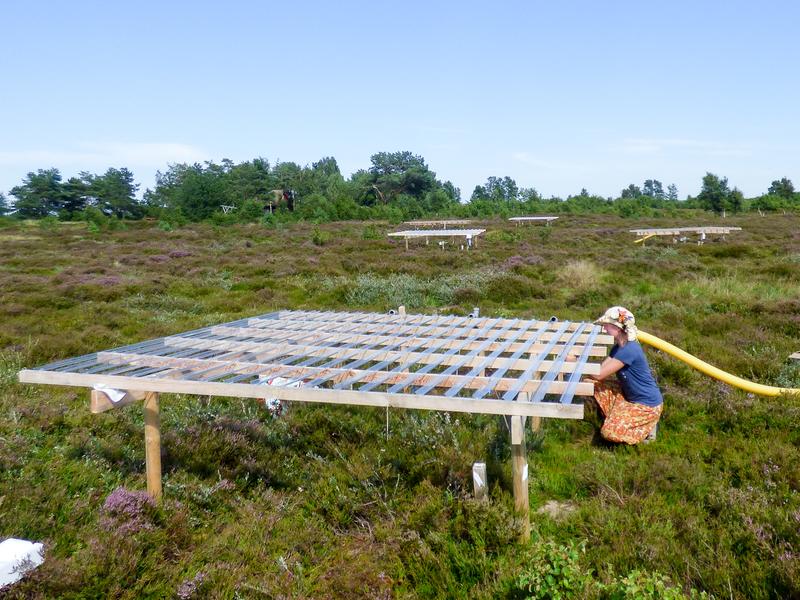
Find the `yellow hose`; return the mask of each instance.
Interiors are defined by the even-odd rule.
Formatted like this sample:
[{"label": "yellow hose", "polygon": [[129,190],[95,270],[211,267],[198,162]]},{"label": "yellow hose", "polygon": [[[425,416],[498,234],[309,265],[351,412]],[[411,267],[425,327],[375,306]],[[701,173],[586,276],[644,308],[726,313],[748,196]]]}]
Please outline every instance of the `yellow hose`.
[{"label": "yellow hose", "polygon": [[726,372],[703,361],[667,342],[655,336],[639,330],[637,339],[641,342],[663,351],[695,368],[703,373],[728,384],[754,394],[766,396],[778,396],[784,394],[800,394],[800,388],[781,388],[759,384],[741,378]]},{"label": "yellow hose", "polygon": [[635,240],[634,239],[634,243],[642,243],[646,240],[650,238],[655,236],[655,234],[649,234]]}]

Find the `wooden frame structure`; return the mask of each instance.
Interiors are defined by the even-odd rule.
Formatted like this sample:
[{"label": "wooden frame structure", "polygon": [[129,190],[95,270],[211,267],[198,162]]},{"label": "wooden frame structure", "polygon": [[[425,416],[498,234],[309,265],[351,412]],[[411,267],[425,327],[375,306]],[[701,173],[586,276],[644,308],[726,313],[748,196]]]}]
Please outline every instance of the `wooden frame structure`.
[{"label": "wooden frame structure", "polygon": [[404,222],[404,224],[414,227],[441,227],[446,230],[448,227],[461,226],[472,224],[473,220],[464,220],[452,219],[450,220],[417,220]]},{"label": "wooden frame structure", "polygon": [[713,234],[720,235],[723,240],[727,234],[733,231],[740,231],[742,227],[714,226],[701,226],[699,227],[659,228],[654,228],[634,229],[629,231],[640,237],[633,243],[643,243],[648,239],[655,236],[672,236],[674,244],[681,240],[689,234],[698,234],[698,244],[702,244],[705,240],[707,235]]},{"label": "wooden frame structure", "polygon": [[[389,233],[388,237],[400,237],[404,238],[405,244],[405,249],[409,250],[409,238],[424,238],[427,246],[429,243],[429,238],[434,237],[447,237],[451,238],[451,243],[455,243],[455,237],[464,237],[467,248],[473,247],[473,243],[477,248],[477,242],[478,236],[484,233],[486,229],[444,229],[440,230],[406,230],[397,232]],[[443,249],[443,242],[439,242]]]},{"label": "wooden frame structure", "polygon": [[148,493],[159,499],[161,495],[159,392],[250,398],[277,398],[282,400],[506,415],[510,416],[515,498],[520,512],[528,515],[524,417],[583,419],[583,403],[574,399],[593,395],[593,384],[582,381],[584,375],[596,374],[613,340],[592,323],[429,315],[406,315],[403,309],[397,314],[296,311],[281,311],[56,362],[19,372],[20,382],[92,388],[90,409],[96,413],[144,401]]},{"label": "wooden frame structure", "polygon": [[539,222],[544,222],[548,227],[552,221],[556,220],[560,217],[554,216],[521,216],[517,217],[512,217],[507,220],[514,222],[518,226],[524,223]]}]

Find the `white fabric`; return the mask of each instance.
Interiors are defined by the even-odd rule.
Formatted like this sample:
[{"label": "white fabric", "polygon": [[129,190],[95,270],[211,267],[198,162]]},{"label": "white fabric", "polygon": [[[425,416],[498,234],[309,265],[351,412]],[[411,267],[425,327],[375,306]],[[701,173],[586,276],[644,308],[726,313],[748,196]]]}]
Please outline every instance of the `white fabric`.
[{"label": "white fabric", "polygon": [[42,564],[44,560],[42,544],[14,538],[9,538],[0,543],[0,586],[14,583],[23,577],[25,572]]},{"label": "white fabric", "polygon": [[118,403],[125,396],[126,392],[122,390],[115,389],[107,386],[101,383],[93,385],[93,389],[102,392],[114,403]]}]

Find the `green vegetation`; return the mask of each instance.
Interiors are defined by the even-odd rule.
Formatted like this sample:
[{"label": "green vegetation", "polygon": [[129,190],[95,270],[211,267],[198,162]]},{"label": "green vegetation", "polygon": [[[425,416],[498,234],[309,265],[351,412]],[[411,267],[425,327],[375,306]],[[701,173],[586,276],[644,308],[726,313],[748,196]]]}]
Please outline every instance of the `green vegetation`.
[{"label": "green vegetation", "polygon": [[602,197],[583,189],[575,196],[543,198],[535,188],[520,188],[512,178],[489,176],[485,184],[477,186],[467,200],[450,181],[440,181],[422,157],[407,151],[374,153],[370,168],[359,170],[345,180],[334,157],[326,157],[305,167],[292,162],[278,162],[272,166],[263,157],[237,164],[230,161],[170,165],[165,172],[157,172],[155,188],[145,190],[141,201],[134,197],[139,187],[128,168],[109,168],[103,176],[84,172],[64,182],[58,168],[42,169],[28,173],[21,183],[10,190],[14,205],[0,193],[0,219],[5,213],[21,219],[56,217],[63,221],[86,220],[98,226],[90,209],[116,219],[137,219],[146,216],[160,220],[163,228],[204,221],[222,226],[260,222],[273,226],[302,221],[318,223],[348,220],[387,220],[393,223],[426,216],[473,217],[492,218],[534,213],[607,213],[629,218],[675,216],[682,210],[704,209],[721,215],[758,210],[759,214],[800,210],[800,196],[789,179],[774,180],[763,195],[748,199],[736,188],[730,189],[727,178],[707,172],[698,197],[679,200],[677,187],[650,178],[640,187],[632,183],[616,197]]},{"label": "green vegetation", "polygon": [[[632,243],[631,227],[689,226],[718,220],[703,214],[679,210],[679,216],[631,220],[612,214],[572,215],[547,228],[491,221],[480,247],[470,252],[389,241],[387,221],[320,223],[185,224],[178,213],[165,213],[159,220],[127,221],[121,230],[89,210],[80,222],[3,220],[0,235],[0,534],[46,542],[46,562],[4,595],[11,598],[322,598],[700,598],[772,599],[800,597],[800,401],[796,398],[760,398],[726,387],[651,349],[648,353],[667,402],[657,442],[633,448],[610,446],[598,438],[598,418],[589,407],[584,422],[545,420],[543,434],[529,444],[532,541],[519,545],[511,489],[509,437],[502,420],[491,416],[399,411],[386,412],[370,408],[293,404],[277,419],[258,401],[162,395],[164,503],[155,507],[145,499],[143,420],[140,405],[91,416],[86,389],[20,385],[15,378],[20,368],[279,309],[389,310],[404,302],[410,310],[466,314],[476,305],[487,315],[588,320],[615,303],[633,309],[641,327],[728,371],[772,385],[800,387],[800,366],[786,359],[800,348],[800,230],[797,215],[729,214],[724,223],[743,227],[724,242],[676,245],[653,238],[645,248]],[[491,502],[471,500],[471,464],[487,461]],[[571,507],[558,513],[536,512],[550,501]]]}]

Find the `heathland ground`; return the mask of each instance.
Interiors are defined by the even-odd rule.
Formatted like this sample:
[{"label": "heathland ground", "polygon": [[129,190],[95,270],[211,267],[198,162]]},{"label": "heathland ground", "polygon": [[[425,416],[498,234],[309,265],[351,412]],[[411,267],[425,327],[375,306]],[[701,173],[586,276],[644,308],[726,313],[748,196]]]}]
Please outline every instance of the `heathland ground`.
[{"label": "heathland ground", "polygon": [[[519,544],[511,497],[508,436],[501,418],[392,410],[387,437],[384,410],[297,404],[277,419],[255,401],[162,395],[162,434],[165,501],[156,508],[144,499],[143,415],[137,405],[99,415],[89,415],[87,390],[21,385],[15,379],[20,368],[279,309],[387,310],[402,304],[411,312],[467,313],[478,305],[483,315],[590,320],[615,303],[634,310],[639,326],[732,373],[767,384],[800,387],[800,364],[787,358],[800,349],[800,216],[786,215],[719,217],[687,211],[678,218],[624,219],[606,215],[563,216],[552,226],[515,227],[499,220],[484,222],[489,232],[470,252],[387,240],[390,224],[351,222],[279,227],[193,225],[167,232],[145,220],[111,232],[76,224],[9,222],[0,231],[0,535],[46,542],[46,562],[13,588],[0,591],[12,598],[200,597],[221,598],[521,598],[526,597],[675,598],[707,592],[718,598],[800,598],[800,400],[788,397],[761,399],[718,383],[653,350],[647,351],[667,401],[657,442],[637,447],[613,447],[598,440],[596,414],[575,422],[546,420],[542,432],[528,444],[533,535],[530,544]],[[645,247],[633,244],[632,227],[723,223],[743,230],[703,245],[650,239]],[[488,462],[492,500],[487,505],[471,500],[471,464],[478,459]],[[548,502],[558,510],[536,512]]]}]

